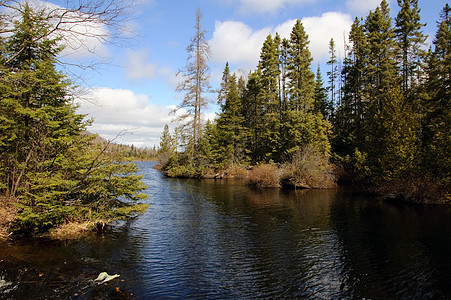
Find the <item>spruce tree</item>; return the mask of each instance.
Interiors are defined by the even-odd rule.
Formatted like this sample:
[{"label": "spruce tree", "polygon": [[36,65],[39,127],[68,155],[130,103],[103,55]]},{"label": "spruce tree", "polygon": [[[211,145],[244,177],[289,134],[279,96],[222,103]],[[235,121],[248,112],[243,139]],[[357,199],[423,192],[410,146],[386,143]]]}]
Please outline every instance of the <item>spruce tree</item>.
[{"label": "spruce tree", "polygon": [[405,96],[409,98],[410,102],[418,101],[417,88],[422,77],[422,62],[425,52],[421,49],[425,44],[426,36],[422,33],[421,28],[426,25],[420,22],[420,10],[418,6],[418,0],[398,0],[398,4],[401,8],[397,15],[394,32],[397,42],[397,52],[399,68],[401,72],[401,84]]},{"label": "spruce tree", "polygon": [[262,154],[261,160],[266,162],[271,160],[276,161],[278,160],[280,145],[280,126],[281,122],[280,117],[280,100],[278,86],[279,88],[278,80],[280,73],[278,46],[279,39],[274,39],[269,35],[268,35],[261,49],[259,66],[261,71],[261,82],[260,97],[263,101],[263,113],[258,123],[262,134],[261,138],[258,142],[258,146],[261,150]]},{"label": "spruce tree", "polygon": [[433,176],[449,186],[451,181],[451,159],[449,153],[451,153],[451,113],[451,46],[450,42],[451,38],[451,8],[447,3],[442,12],[441,17],[433,43],[435,47],[434,51],[430,51],[428,56],[427,67],[426,98],[424,105],[426,112],[425,119],[423,123],[423,169]]},{"label": "spruce tree", "polygon": [[335,135],[334,142],[334,151],[342,156],[352,155],[356,149],[364,147],[365,140],[364,123],[364,113],[366,109],[367,99],[364,92],[365,82],[363,74],[364,68],[367,61],[368,50],[366,37],[363,26],[358,18],[355,18],[349,34],[349,38],[351,45],[345,58],[342,73],[344,79],[343,94],[342,102],[337,109],[336,117],[334,120],[334,131]]},{"label": "spruce tree", "polygon": [[330,155],[330,145],[328,139],[328,133],[330,129],[330,124],[325,120],[323,115],[319,112],[314,112],[315,104],[315,82],[314,75],[310,68],[312,59],[308,46],[309,42],[308,37],[300,20],[298,19],[291,32],[288,51],[287,66],[288,90],[287,95],[289,99],[287,109],[284,113],[284,120],[282,129],[283,139],[281,143],[281,158],[285,159],[289,159],[299,150],[307,145],[311,145],[323,154]]},{"label": "spruce tree", "polygon": [[308,46],[309,42],[308,37],[300,20],[297,21],[292,30],[290,37],[290,42],[288,51],[287,68],[287,76],[289,80],[289,109],[292,111],[298,111],[307,112],[313,109],[314,95],[314,75],[310,69],[312,58]]},{"label": "spruce tree", "polygon": [[263,100],[260,93],[261,87],[261,71],[258,67],[257,70],[249,74],[249,76],[244,93],[241,100],[242,102],[243,115],[245,120],[245,127],[249,130],[250,134],[247,147],[246,147],[250,152],[251,160],[253,164],[255,164],[261,161],[263,156],[262,152],[263,152],[259,145],[262,138],[262,129],[261,122],[264,111],[263,110]]},{"label": "spruce tree", "polygon": [[0,141],[0,173],[1,191],[7,196],[18,199],[19,212],[17,216],[16,229],[28,232],[43,231],[71,220],[85,221],[89,220],[104,223],[117,219],[126,218],[145,207],[133,205],[133,201],[142,199],[144,195],[135,193],[144,188],[139,176],[133,174],[137,169],[136,165],[126,163],[118,156],[108,150],[108,144],[95,146],[95,136],[86,134],[85,130],[90,122],[84,120],[84,115],[77,114],[71,91],[71,85],[67,78],[56,69],[56,54],[62,49],[57,46],[58,38],[52,38],[48,31],[51,25],[48,20],[43,18],[43,11],[33,11],[26,2],[21,8],[22,16],[15,23],[12,35],[6,38],[1,69],[2,74],[0,87],[2,91],[0,102],[2,107],[1,122],[6,137]]},{"label": "spruce tree", "polygon": [[221,107],[221,112],[217,120],[217,128],[219,139],[219,158],[223,166],[236,165],[244,161],[244,157],[246,153],[246,142],[249,134],[247,128],[244,127],[244,117],[242,114],[242,105],[237,84],[237,80],[235,75],[230,73],[227,63],[224,72],[222,86],[226,87],[227,92],[224,96],[224,101]]},{"label": "spruce tree", "polygon": [[329,85],[328,89],[330,92],[330,101],[331,105],[330,110],[330,115],[333,116],[334,114],[335,107],[337,106],[336,91],[337,87],[338,69],[338,62],[336,54],[336,48],[334,40],[332,38],[329,43],[329,50],[330,58],[327,62],[327,65],[331,66],[330,67],[330,71],[327,72]]},{"label": "spruce tree", "polygon": [[324,86],[324,82],[322,78],[320,67],[319,64],[318,66],[315,83],[314,98],[314,112],[316,113],[320,112],[324,117],[324,118],[328,119],[330,116],[329,111],[330,113],[330,104],[328,100],[327,90]]},{"label": "spruce tree", "polygon": [[389,10],[387,2],[383,0],[380,5],[374,12],[370,12],[364,24],[368,50],[363,73],[365,82],[364,93],[366,102],[364,112],[364,132],[362,150],[368,154],[368,167],[376,173],[380,172],[380,163],[379,156],[382,151],[381,146],[383,143],[383,135],[380,115],[384,108],[385,102],[389,99],[387,96],[389,90],[398,79],[396,71],[395,55],[394,50],[394,37]]}]

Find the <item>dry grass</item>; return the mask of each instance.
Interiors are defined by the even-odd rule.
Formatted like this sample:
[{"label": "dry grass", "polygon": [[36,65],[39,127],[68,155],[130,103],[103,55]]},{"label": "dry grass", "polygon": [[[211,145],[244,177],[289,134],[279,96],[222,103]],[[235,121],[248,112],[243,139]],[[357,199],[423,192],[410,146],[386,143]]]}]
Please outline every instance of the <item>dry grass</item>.
[{"label": "dry grass", "polygon": [[96,223],[92,222],[84,222],[72,221],[74,222],[69,222],[61,225],[56,228],[51,230],[49,233],[50,238],[62,240],[77,239],[89,232],[92,232],[96,226]]},{"label": "dry grass", "polygon": [[4,197],[0,197],[0,240],[8,238],[11,233],[11,227],[15,221],[16,220],[17,208],[13,205],[17,200],[10,198]]},{"label": "dry grass", "polygon": [[274,188],[281,186],[280,177],[281,173],[277,166],[268,164],[255,167],[250,171],[247,179],[247,183],[252,186],[258,188],[265,188],[269,187]]}]

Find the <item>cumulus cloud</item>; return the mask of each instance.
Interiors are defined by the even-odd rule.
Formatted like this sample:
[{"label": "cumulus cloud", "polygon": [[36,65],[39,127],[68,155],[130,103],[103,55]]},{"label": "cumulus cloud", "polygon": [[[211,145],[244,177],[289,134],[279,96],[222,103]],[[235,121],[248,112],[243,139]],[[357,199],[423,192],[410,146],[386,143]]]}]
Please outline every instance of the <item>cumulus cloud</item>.
[{"label": "cumulus cloud", "polygon": [[217,21],[215,25],[215,30],[213,34],[213,38],[209,41],[212,51],[212,59],[221,63],[227,61],[242,65],[246,68],[249,69],[257,64],[259,56],[259,52],[264,40],[269,33],[271,33],[272,28],[266,28],[256,31],[244,23],[236,21],[227,21],[223,22]]},{"label": "cumulus cloud", "polygon": [[100,87],[92,90],[88,97],[90,101],[84,100],[77,101],[80,106],[79,113],[87,114],[95,120],[92,125],[88,130],[110,140],[115,138],[119,133],[123,133],[115,142],[129,145],[133,144],[140,147],[158,145],[160,136],[165,124],[171,125],[172,117],[168,114],[174,107],[170,106],[166,107],[150,103],[150,98],[146,95],[140,94],[136,94],[129,90],[121,89],[113,89],[104,87]]},{"label": "cumulus cloud", "polygon": [[302,19],[303,24],[309,37],[310,43],[310,50],[315,60],[323,61],[329,58],[329,42],[332,37],[335,42],[338,57],[343,59],[344,53],[344,40],[347,39],[353,20],[350,15],[337,12],[328,12],[318,17],[307,17]]},{"label": "cumulus cloud", "polygon": [[379,5],[381,1],[379,0],[364,0],[366,1],[358,0],[346,0],[346,8],[350,11],[355,13],[364,14],[368,13],[371,9],[372,10],[376,9]]},{"label": "cumulus cloud", "polygon": [[[241,22],[233,21],[216,22],[213,37],[209,42],[212,49],[212,60],[222,63],[228,62],[247,70],[255,68],[258,62],[261,48],[265,39],[268,34],[274,35],[277,31],[283,38],[289,38],[291,32],[296,20],[287,20],[287,21],[271,28],[270,27],[256,30]],[[348,33],[352,24],[352,20],[351,16],[343,13],[335,12],[327,12],[318,17],[306,17],[301,20],[309,37],[309,48],[314,59],[318,61],[328,60],[329,40],[334,37],[338,56],[343,57],[343,50],[344,38],[348,36]]]},{"label": "cumulus cloud", "polygon": [[126,69],[127,77],[133,79],[153,79],[156,75],[157,69],[157,65],[148,61],[148,51],[144,50],[134,51],[129,50],[126,52],[127,60],[127,64]]},{"label": "cumulus cloud", "polygon": [[306,3],[313,2],[313,0],[240,0],[241,5],[240,6],[240,12],[245,13],[256,13],[260,14],[267,13],[276,12],[288,5],[301,5]]}]

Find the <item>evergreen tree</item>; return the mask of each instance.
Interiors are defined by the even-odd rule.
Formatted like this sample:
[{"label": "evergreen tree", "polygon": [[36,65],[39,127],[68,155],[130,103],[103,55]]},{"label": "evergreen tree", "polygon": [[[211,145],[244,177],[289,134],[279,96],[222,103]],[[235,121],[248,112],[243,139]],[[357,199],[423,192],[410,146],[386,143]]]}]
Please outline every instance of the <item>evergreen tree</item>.
[{"label": "evergreen tree", "polygon": [[367,61],[367,40],[363,26],[357,17],[353,23],[349,35],[351,46],[345,59],[342,74],[344,78],[343,95],[342,101],[340,105],[337,109],[337,114],[334,120],[334,131],[335,135],[334,144],[334,151],[342,156],[353,155],[355,148],[363,149],[365,143],[364,120],[364,113],[366,109],[367,100],[364,93],[365,81],[363,74],[364,68]]},{"label": "evergreen tree", "polygon": [[260,159],[263,161],[278,160],[280,144],[280,126],[281,122],[280,117],[280,102],[278,86],[278,79],[280,75],[278,45],[278,39],[274,40],[269,34],[266,39],[261,50],[259,67],[261,71],[261,82],[260,97],[263,101],[263,113],[259,121],[259,125],[261,129],[261,139],[258,140],[258,147],[261,149],[262,155]]},{"label": "evergreen tree", "polygon": [[139,200],[143,195],[135,193],[144,188],[139,176],[132,174],[137,170],[136,165],[124,163],[121,157],[108,152],[107,146],[97,148],[93,146],[95,137],[85,134],[85,128],[90,123],[84,120],[84,116],[77,114],[71,95],[71,85],[65,76],[56,70],[56,55],[60,49],[57,45],[58,39],[51,39],[48,30],[51,25],[48,20],[42,18],[43,11],[33,11],[26,2],[20,9],[22,13],[21,19],[16,21],[12,35],[5,39],[6,45],[1,68],[2,76],[0,80],[2,92],[0,96],[1,114],[2,134],[6,135],[0,145],[0,189],[6,196],[18,198],[21,210],[18,214],[17,229],[32,232],[36,230],[44,230],[73,219],[107,222],[119,218],[125,218],[142,208],[120,199]]},{"label": "evergreen tree", "polygon": [[365,85],[364,90],[366,103],[364,113],[364,138],[361,140],[366,142],[362,145],[363,150],[368,154],[368,167],[376,173],[380,171],[380,165],[379,156],[381,152],[380,146],[383,144],[383,137],[384,133],[380,129],[384,127],[380,124],[381,118],[378,117],[382,112],[387,100],[390,99],[387,95],[389,90],[398,79],[396,69],[394,50],[394,37],[389,10],[387,2],[383,0],[378,8],[374,12],[370,12],[364,24],[366,33],[368,52],[365,63],[364,72]]},{"label": "evergreen tree", "polygon": [[331,69],[327,73],[329,80],[329,82],[330,100],[331,105],[330,110],[330,115],[332,116],[334,115],[334,111],[337,104],[336,101],[336,95],[338,72],[338,62],[336,54],[335,42],[334,42],[333,38],[332,38],[329,43],[329,50],[330,58],[328,62],[327,60],[327,64],[330,65]]},{"label": "evergreen tree", "polygon": [[260,91],[262,87],[261,82],[261,71],[259,67],[255,72],[250,73],[242,99],[243,114],[245,121],[245,126],[250,132],[250,137],[248,141],[248,146],[246,147],[250,152],[252,164],[262,161],[264,155],[262,150],[259,146],[262,138],[262,125],[261,121],[264,113],[263,102]]},{"label": "evergreen tree", "polygon": [[379,146],[378,164],[380,164],[380,169],[373,172],[371,181],[375,182],[382,181],[390,181],[405,178],[412,175],[414,170],[414,164],[417,153],[417,139],[416,132],[417,132],[415,115],[410,105],[404,95],[398,83],[390,87],[386,95],[385,104],[381,112],[378,116],[378,125],[381,126],[378,131],[382,133]]},{"label": "evergreen tree", "polygon": [[420,10],[418,7],[418,0],[398,0],[398,4],[401,8],[396,18],[396,26],[394,31],[397,41],[397,54],[401,72],[401,83],[405,96],[411,98],[410,101],[413,102],[413,99],[417,99],[417,97],[409,94],[415,91],[421,80],[422,64],[422,60],[424,56],[424,52],[422,48],[425,44],[426,36],[421,32],[421,28],[425,25],[420,22]]},{"label": "evergreen tree", "polygon": [[301,111],[306,112],[313,109],[314,95],[314,75],[310,69],[310,65],[313,59],[312,58],[308,46],[309,42],[308,37],[300,20],[297,20],[290,35],[290,40],[287,63],[287,76],[289,79],[289,109],[292,111]]},{"label": "evergreen tree", "polygon": [[298,20],[292,30],[289,43],[287,63],[288,93],[289,100],[287,109],[284,113],[284,120],[282,129],[283,139],[281,145],[281,158],[288,159],[295,153],[303,147],[307,145],[312,145],[317,150],[326,155],[330,155],[330,147],[327,135],[330,129],[330,124],[324,120],[323,116],[320,112],[314,113],[315,103],[315,79],[310,67],[312,59],[308,46],[309,42],[302,23]]},{"label": "evergreen tree", "polygon": [[324,86],[324,84],[321,73],[320,67],[318,64],[318,66],[315,83],[314,98],[314,112],[316,113],[320,112],[324,117],[324,118],[328,119],[329,117],[330,108],[330,104],[328,100],[327,90]]},{"label": "evergreen tree", "polygon": [[[248,131],[244,126],[244,118],[242,114],[242,106],[237,85],[236,75],[229,73],[228,65],[227,64],[224,73],[226,76],[222,77],[227,79],[227,94],[225,96],[224,102],[221,108],[221,112],[217,120],[217,128],[219,139],[219,147],[220,159],[223,163],[224,166],[235,164],[239,164],[244,161],[244,159],[246,152],[246,142],[248,135]],[[226,83],[223,80],[223,84],[225,87]]]},{"label": "evergreen tree", "polygon": [[446,3],[441,15],[441,20],[438,24],[438,28],[433,42],[435,47],[434,51],[429,53],[427,67],[426,100],[424,106],[426,110],[426,115],[423,124],[423,169],[432,175],[449,186],[451,179],[451,159],[449,153],[451,153],[451,113],[451,46],[450,42],[451,38],[451,7]]}]

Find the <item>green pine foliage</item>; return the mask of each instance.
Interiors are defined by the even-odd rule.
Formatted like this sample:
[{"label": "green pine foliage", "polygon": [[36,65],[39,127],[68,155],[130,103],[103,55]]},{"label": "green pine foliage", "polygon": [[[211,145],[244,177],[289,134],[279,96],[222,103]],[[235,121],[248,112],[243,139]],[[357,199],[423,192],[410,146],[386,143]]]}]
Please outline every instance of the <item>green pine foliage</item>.
[{"label": "green pine foliage", "polygon": [[268,36],[263,43],[257,68],[249,74],[246,80],[236,78],[227,63],[217,101],[222,108],[216,120],[207,123],[200,146],[200,156],[190,160],[185,158],[190,149],[183,150],[176,163],[171,162],[172,170],[178,169],[180,174],[201,176],[207,167],[217,171],[232,165],[268,165],[250,173],[258,183],[268,170],[276,170],[278,165],[287,169],[268,181],[297,186],[321,187],[320,182],[333,182],[332,167],[329,163],[330,156],[339,167],[343,180],[375,189],[393,197],[404,196],[417,201],[449,201],[450,190],[451,116],[450,98],[451,58],[450,51],[451,30],[450,9],[448,3],[444,7],[433,44],[428,53],[424,51],[426,38],[421,31],[423,26],[417,0],[398,0],[399,10],[394,21],[390,16],[390,9],[386,0],[382,0],[379,6],[362,19],[356,18],[349,33],[349,40],[343,62],[337,57],[334,40],[329,43],[330,56],[328,77],[330,98],[318,68],[316,79],[311,69],[312,57],[308,47],[308,37],[300,20],[294,25],[289,39],[283,39],[277,34]]},{"label": "green pine foliage", "polygon": [[114,220],[128,218],[143,210],[147,205],[136,205],[137,201],[146,197],[138,191],[145,189],[140,176],[136,175],[137,166],[124,160],[117,152],[110,152],[107,146],[96,142],[96,137],[86,133],[86,128],[89,124],[84,115],[77,114],[77,107],[73,105],[72,85],[65,75],[56,70],[56,56],[61,49],[57,44],[58,38],[51,38],[48,20],[42,17],[44,11],[34,11],[25,2],[22,6],[22,18],[15,21],[12,35],[2,40],[1,64],[0,95],[0,191],[7,197],[18,199],[17,205],[18,211],[15,229],[26,234],[46,231],[53,227],[75,220],[80,222],[89,221],[104,224]]}]

